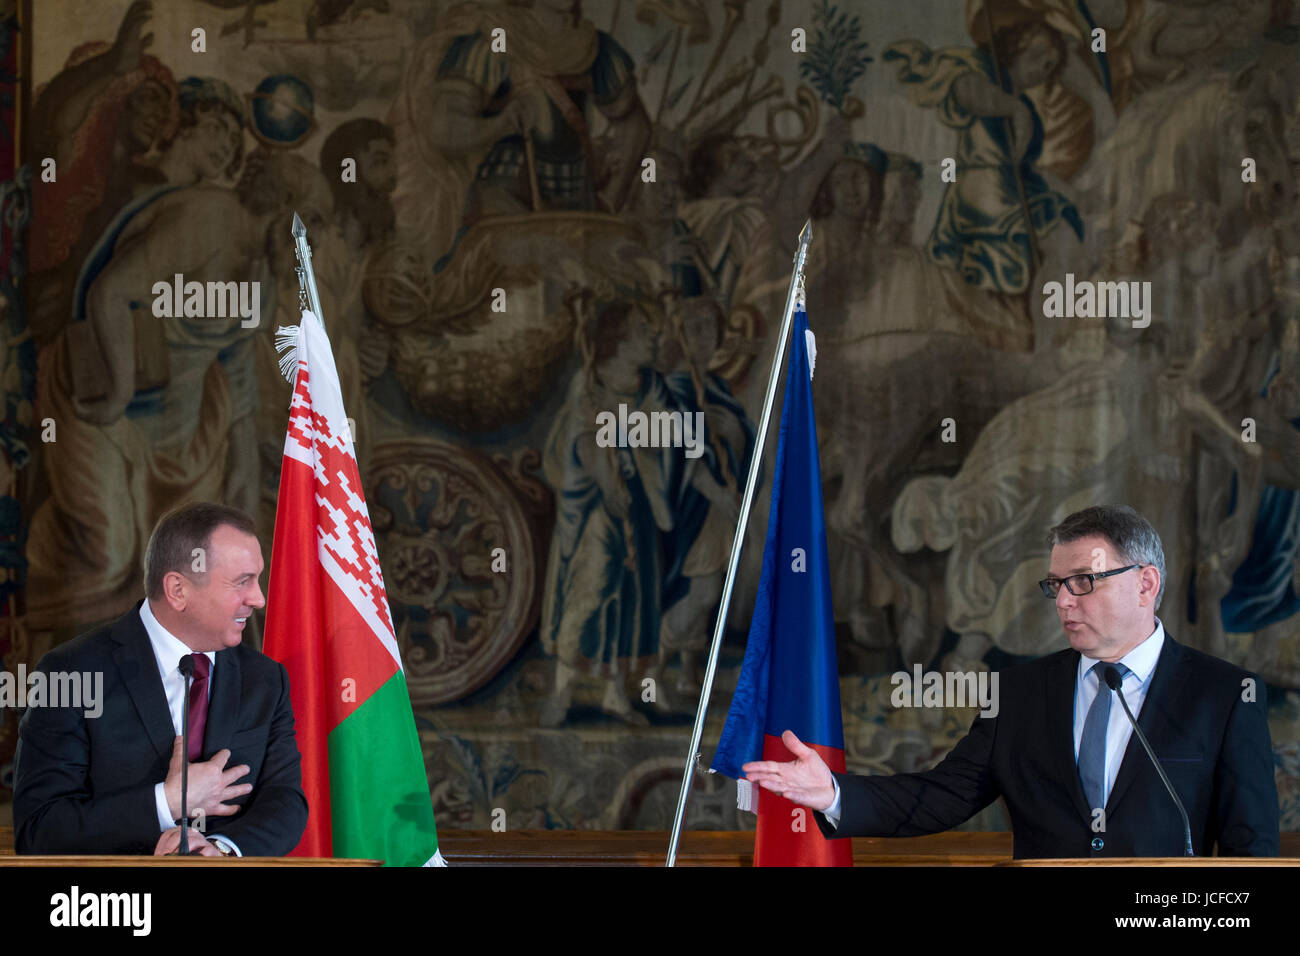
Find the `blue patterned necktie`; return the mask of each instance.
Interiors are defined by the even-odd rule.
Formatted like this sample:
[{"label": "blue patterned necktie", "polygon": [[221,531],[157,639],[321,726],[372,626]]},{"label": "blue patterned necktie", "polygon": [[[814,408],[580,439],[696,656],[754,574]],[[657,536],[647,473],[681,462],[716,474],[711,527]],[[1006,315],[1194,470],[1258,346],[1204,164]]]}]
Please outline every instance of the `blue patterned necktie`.
[{"label": "blue patterned necktie", "polygon": [[1131,671],[1121,663],[1110,664],[1102,661],[1093,665],[1090,671],[1098,679],[1098,692],[1086,715],[1078,756],[1078,769],[1082,785],[1091,809],[1104,808],[1105,765],[1108,723],[1113,693],[1103,678],[1103,669],[1107,666],[1115,667],[1123,680]]}]

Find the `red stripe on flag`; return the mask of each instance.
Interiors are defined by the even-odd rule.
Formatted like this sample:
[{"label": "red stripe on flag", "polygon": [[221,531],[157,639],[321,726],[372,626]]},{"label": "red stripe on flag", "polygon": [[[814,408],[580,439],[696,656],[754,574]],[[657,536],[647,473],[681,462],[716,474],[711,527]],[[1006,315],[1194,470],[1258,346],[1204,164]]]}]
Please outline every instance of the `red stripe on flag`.
[{"label": "red stripe on flag", "polygon": [[319,563],[314,474],[306,465],[286,457],[283,461],[271,568],[266,630],[265,653],[284,664],[289,675],[298,746],[302,757],[303,785],[309,808],[308,827],[293,856],[332,856],[328,734],[388,680],[398,668],[395,661]]},{"label": "red stripe on flag", "polygon": [[[823,837],[811,810],[794,803],[760,786],[754,861],[754,866],[852,866],[852,843],[850,838],[830,840]],[[789,761],[794,759],[779,737],[765,734],[762,760]],[[812,749],[818,753],[833,772],[844,772],[846,768],[845,757],[841,749],[806,743]]]},{"label": "red stripe on flag", "polygon": [[333,856],[328,735],[391,678],[399,667],[387,647],[323,565],[319,554],[325,546],[341,573],[355,581],[369,610],[390,635],[393,631],[355,460],[342,440],[330,432],[328,420],[313,409],[306,365],[299,365],[286,439],[308,449],[315,468],[286,453],[282,461],[269,585],[264,653],[284,664],[289,676],[304,789],[309,809],[306,831],[291,856]]},{"label": "red stripe on flag", "polygon": [[313,513],[314,477],[310,468],[285,456],[282,465],[268,592],[264,653],[284,664],[289,676],[297,742],[301,757],[303,789],[308,803],[308,822],[303,836],[291,856],[332,857],[327,739],[331,719],[321,704],[327,694],[324,640],[306,638],[324,633],[315,522],[303,519]]}]

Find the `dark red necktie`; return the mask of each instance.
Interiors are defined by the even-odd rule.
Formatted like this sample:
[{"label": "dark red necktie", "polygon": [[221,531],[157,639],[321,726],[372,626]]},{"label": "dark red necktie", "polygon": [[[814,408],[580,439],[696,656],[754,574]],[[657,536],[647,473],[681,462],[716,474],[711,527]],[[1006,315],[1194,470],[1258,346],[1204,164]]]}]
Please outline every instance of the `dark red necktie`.
[{"label": "dark red necktie", "polygon": [[188,758],[191,763],[198,761],[202,754],[208,704],[209,679],[211,663],[206,654],[196,653],[191,655],[194,661],[194,676],[191,684],[189,708]]}]

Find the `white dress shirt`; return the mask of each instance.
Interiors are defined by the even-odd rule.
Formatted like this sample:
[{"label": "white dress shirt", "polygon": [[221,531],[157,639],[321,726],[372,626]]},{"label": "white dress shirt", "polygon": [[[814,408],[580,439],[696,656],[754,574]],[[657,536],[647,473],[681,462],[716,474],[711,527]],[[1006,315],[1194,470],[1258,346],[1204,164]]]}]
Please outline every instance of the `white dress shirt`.
[{"label": "white dress shirt", "polygon": [[[1156,627],[1150,636],[1120,659],[1130,672],[1123,677],[1121,688],[1136,721],[1150,686],[1150,680],[1160,656],[1165,636],[1162,622],[1156,617]],[[1107,724],[1103,806],[1107,801],[1132,733],[1132,726],[1117,699],[1113,699]],[[1100,684],[1099,675],[1089,672],[1098,661],[1081,654],[1075,684],[1073,726],[1074,751],[1076,763],[1087,713],[1097,695]],[[823,814],[831,826],[837,829],[841,810],[841,796],[838,781],[834,781],[834,801]]]},{"label": "white dress shirt", "polygon": [[[1165,637],[1162,623],[1157,617],[1155,631],[1120,660],[1130,671],[1124,677],[1121,687],[1134,719],[1138,718],[1150,686],[1150,680],[1159,658]],[[1102,804],[1107,802],[1132,733],[1132,727],[1117,696],[1112,698],[1107,725]],[[1074,755],[1077,762],[1086,715],[1097,695],[1100,684],[1099,675],[1089,672],[1098,660],[1081,655],[1076,676],[1073,725]]]},{"label": "white dress shirt", "polygon": [[[185,680],[179,669],[179,660],[192,653],[192,649],[166,630],[158,621],[151,610],[150,602],[147,598],[141,605],[140,616],[150,641],[155,657],[176,736],[181,736],[184,716]],[[167,802],[164,781],[155,785],[155,803],[161,832],[174,828],[176,824]],[[209,690],[215,675],[215,652],[205,652],[210,662]],[[237,855],[242,855],[233,842],[224,836],[222,841],[231,847]]]}]

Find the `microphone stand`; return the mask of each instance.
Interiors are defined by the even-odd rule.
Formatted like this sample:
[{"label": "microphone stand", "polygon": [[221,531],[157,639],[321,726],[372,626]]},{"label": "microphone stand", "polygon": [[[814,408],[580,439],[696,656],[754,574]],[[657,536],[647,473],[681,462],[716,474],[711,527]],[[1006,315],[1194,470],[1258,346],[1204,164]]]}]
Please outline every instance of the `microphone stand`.
[{"label": "microphone stand", "polygon": [[1115,691],[1134,730],[1166,788],[1173,799],[1182,819],[1185,840],[1184,855],[1188,857],[1194,856],[1188,815],[1180,799],[1154,753],[1145,735],[1135,720],[1122,691],[1122,680],[1114,667],[1108,666],[1103,671],[1106,684]]},{"label": "microphone stand", "polygon": [[182,718],[181,822],[180,841],[178,855],[184,856],[190,854],[188,831],[188,744],[190,695],[191,679],[194,668],[193,658],[187,654],[180,660],[179,667],[185,682]]}]

